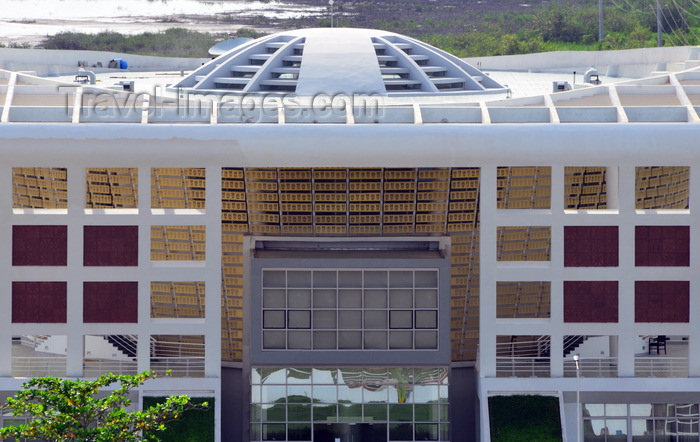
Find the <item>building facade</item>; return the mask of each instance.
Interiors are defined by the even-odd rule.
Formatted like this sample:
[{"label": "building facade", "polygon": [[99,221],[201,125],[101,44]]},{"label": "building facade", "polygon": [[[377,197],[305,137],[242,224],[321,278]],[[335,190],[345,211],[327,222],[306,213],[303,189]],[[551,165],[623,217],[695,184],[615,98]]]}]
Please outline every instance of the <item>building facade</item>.
[{"label": "building facade", "polygon": [[[101,91],[73,84],[70,96],[23,74],[5,72],[0,175],[0,234],[9,251],[0,257],[6,309],[0,312],[0,355],[0,388],[7,396],[20,387],[23,378],[48,373],[72,378],[109,371],[173,370],[173,377],[157,379],[143,387],[141,396],[180,392],[215,399],[217,435],[221,440],[368,441],[489,440],[488,398],[495,395],[542,394],[559,397],[565,436],[574,441],[579,430],[586,440],[697,440],[700,351],[697,292],[697,188],[699,71],[666,74],[633,85],[599,86],[534,99],[455,104],[389,103],[365,120],[358,109],[344,107],[341,122],[319,119],[316,125],[279,106],[258,124],[233,124],[216,105],[203,115],[185,112],[168,102],[138,101],[126,113],[107,103],[103,109],[89,105]],[[129,96],[114,92],[114,104]]]}]

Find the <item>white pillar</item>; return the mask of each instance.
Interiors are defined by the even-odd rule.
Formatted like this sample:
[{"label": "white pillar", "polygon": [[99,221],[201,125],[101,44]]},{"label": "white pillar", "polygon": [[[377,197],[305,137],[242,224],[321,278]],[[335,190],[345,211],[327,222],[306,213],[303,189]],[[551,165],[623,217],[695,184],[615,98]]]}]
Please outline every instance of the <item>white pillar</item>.
[{"label": "white pillar", "polygon": [[[6,248],[6,252],[0,255],[0,272],[4,275],[12,275],[12,245],[11,245],[13,217],[12,208],[12,164],[5,164],[0,169],[0,189],[5,189],[0,195],[0,235],[4,238],[8,238],[5,244],[10,244]],[[7,277],[0,278],[0,298],[4,307],[0,311],[0,324],[7,325],[11,324],[12,298],[12,283],[11,278]],[[8,326],[0,327],[0,355],[12,355],[12,328]],[[0,377],[11,377],[12,357],[0,357]]]},{"label": "white pillar", "polygon": [[480,307],[479,370],[479,377],[496,377],[496,319],[497,313],[496,284],[497,280],[496,273],[497,257],[496,253],[497,241],[497,227],[493,221],[496,217],[497,199],[497,170],[495,165],[481,167],[480,182],[480,239],[479,243],[480,263],[480,296],[479,303]]},{"label": "white pillar", "polygon": [[619,169],[619,214],[618,218],[619,232],[619,265],[617,277],[619,278],[618,295],[618,377],[634,377],[635,347],[636,340],[635,327],[635,247],[635,179],[636,175],[634,166],[624,166]]},{"label": "white pillar", "polygon": [[221,374],[221,297],[222,236],[221,219],[221,167],[217,166],[206,167],[206,226],[206,304],[205,316],[206,320],[205,343],[205,376],[219,378]]},{"label": "white pillar", "polygon": [[[689,369],[689,376],[694,377],[700,377],[700,273],[691,267],[690,276],[690,304],[689,321],[690,335],[688,339]],[[695,233],[700,231],[700,220],[698,216],[692,216],[689,218],[690,228],[690,265],[697,268],[700,263],[700,235]],[[700,208],[700,174],[697,168],[690,167],[690,174],[689,197],[689,207],[697,209]]]},{"label": "white pillar", "polygon": [[[137,218],[139,232],[138,243],[138,263],[140,269],[148,269],[151,265],[150,260],[151,242],[150,231],[152,218],[151,211],[151,168],[142,165],[138,169],[138,220]],[[150,371],[150,338],[151,306],[151,283],[152,272],[144,271],[138,271],[138,323],[137,328],[138,332],[137,351],[137,372]]]},{"label": "white pillar", "polygon": [[606,175],[606,205],[607,209],[619,209],[619,172],[618,167],[606,167],[605,173]]},{"label": "white pillar", "polygon": [[66,219],[67,225],[67,235],[68,241],[67,256],[67,348],[66,375],[70,377],[80,377],[83,373],[84,345],[83,327],[83,283],[85,276],[83,265],[84,229],[83,224],[87,219],[85,214],[86,200],[86,169],[77,165],[67,169],[68,206]]}]

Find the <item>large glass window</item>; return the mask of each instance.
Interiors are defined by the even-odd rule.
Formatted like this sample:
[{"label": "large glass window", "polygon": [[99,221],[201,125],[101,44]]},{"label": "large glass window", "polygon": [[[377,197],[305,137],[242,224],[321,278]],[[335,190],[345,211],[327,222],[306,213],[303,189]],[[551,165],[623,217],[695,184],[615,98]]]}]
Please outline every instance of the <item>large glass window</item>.
[{"label": "large glass window", "polygon": [[359,350],[363,349],[386,350],[409,350],[422,349],[433,350],[438,348],[438,271],[434,269],[344,270],[315,269],[311,270],[291,270],[263,269],[262,274],[262,347],[267,350]]},{"label": "large glass window", "polygon": [[698,404],[614,404],[583,404],[584,442],[605,441],[664,442],[672,441],[677,442],[699,441],[698,427],[699,413]]},{"label": "large glass window", "polygon": [[298,368],[272,368],[256,367],[251,372],[251,441],[284,440],[314,442],[339,439],[360,442],[378,442],[432,440],[437,441],[449,441],[448,371],[446,367]]}]

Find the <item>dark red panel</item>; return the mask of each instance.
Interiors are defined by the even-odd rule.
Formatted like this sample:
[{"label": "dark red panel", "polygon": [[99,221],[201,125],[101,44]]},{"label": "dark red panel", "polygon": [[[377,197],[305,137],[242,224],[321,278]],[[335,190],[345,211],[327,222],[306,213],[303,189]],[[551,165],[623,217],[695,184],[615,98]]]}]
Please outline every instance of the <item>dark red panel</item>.
[{"label": "dark red panel", "polygon": [[138,266],[138,226],[84,226],[84,266]]},{"label": "dark red panel", "polygon": [[83,322],[88,323],[134,323],[138,321],[138,282],[84,282],[83,291]]},{"label": "dark red panel", "polygon": [[688,281],[635,281],[635,322],[664,322],[685,323],[689,322],[689,300],[690,294]]},{"label": "dark red panel", "polygon": [[13,225],[13,231],[12,254],[12,264],[16,266],[67,266],[67,226],[63,225]]},{"label": "dark red panel", "polygon": [[564,226],[564,263],[565,267],[613,267],[618,266],[619,256],[619,238],[617,226]]},{"label": "dark red panel", "polygon": [[67,282],[12,282],[12,323],[65,323],[67,315]]},{"label": "dark red panel", "polygon": [[618,281],[564,281],[564,321],[569,322],[606,323],[618,321]]},{"label": "dark red panel", "polygon": [[689,266],[689,249],[690,231],[689,226],[636,226],[635,231],[635,266]]}]

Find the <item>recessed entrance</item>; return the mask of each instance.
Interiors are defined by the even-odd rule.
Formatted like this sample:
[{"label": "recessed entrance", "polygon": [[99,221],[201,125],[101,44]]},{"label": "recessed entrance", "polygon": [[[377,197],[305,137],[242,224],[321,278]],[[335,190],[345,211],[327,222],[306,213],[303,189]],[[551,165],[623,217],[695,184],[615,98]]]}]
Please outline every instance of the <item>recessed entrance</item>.
[{"label": "recessed entrance", "polygon": [[313,425],[314,437],[314,442],[387,442],[387,429],[386,424],[362,423],[339,423],[327,424],[322,423]]}]

